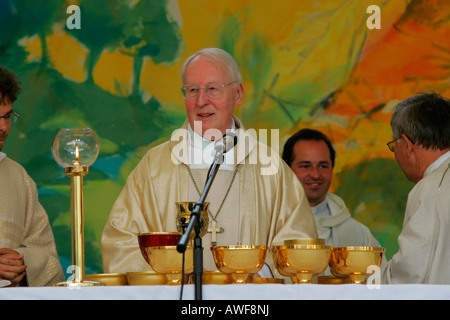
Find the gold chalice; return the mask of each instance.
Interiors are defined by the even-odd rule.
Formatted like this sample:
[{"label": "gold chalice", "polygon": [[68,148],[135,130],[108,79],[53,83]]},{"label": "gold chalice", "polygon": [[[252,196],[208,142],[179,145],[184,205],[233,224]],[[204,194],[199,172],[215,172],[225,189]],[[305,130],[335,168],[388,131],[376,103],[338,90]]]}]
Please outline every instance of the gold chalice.
[{"label": "gold chalice", "polygon": [[172,246],[176,246],[182,236],[182,233],[168,232],[151,232],[147,233],[138,233],[138,242],[141,253],[148,264],[148,256],[146,252],[146,248],[151,247]]},{"label": "gold chalice", "polygon": [[[176,202],[177,214],[176,223],[178,232],[183,232],[182,227],[182,218],[186,218],[185,223],[189,225],[190,217],[195,207],[196,202]],[[203,207],[200,213],[200,221],[202,225],[200,232],[200,236],[203,237],[207,232],[209,221],[208,213],[207,211],[209,204],[208,202],[204,202]]]},{"label": "gold chalice", "polygon": [[211,247],[215,263],[219,271],[231,274],[234,283],[248,283],[252,275],[260,271],[264,264],[267,252],[267,246],[239,245],[227,246]]},{"label": "gold chalice", "polygon": [[355,246],[351,247],[343,247],[333,248],[330,261],[330,270],[335,276],[348,277],[351,283],[364,284],[366,281],[367,268],[371,266],[376,266],[380,267],[385,250],[385,248],[379,247],[374,247]]},{"label": "gold chalice", "polygon": [[[146,251],[149,263],[153,270],[158,273],[165,274],[168,280],[167,285],[180,285],[182,282],[182,257],[183,255],[176,250],[177,246],[161,246],[159,247],[147,247]],[[194,265],[193,260],[193,247],[189,246],[185,250],[184,273],[187,275],[193,272]]]},{"label": "gold chalice", "polygon": [[275,246],[272,250],[273,257],[275,266],[281,275],[292,277],[291,278],[294,283],[300,284],[305,283],[311,283],[313,275],[324,271],[327,267],[329,263],[332,247],[328,246],[313,244],[293,244],[291,245]]}]

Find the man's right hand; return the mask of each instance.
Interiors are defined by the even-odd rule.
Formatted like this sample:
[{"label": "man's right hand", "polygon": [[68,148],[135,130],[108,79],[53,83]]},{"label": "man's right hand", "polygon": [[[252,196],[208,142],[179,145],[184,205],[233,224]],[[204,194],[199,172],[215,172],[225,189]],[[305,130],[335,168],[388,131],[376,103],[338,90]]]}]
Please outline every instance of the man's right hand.
[{"label": "man's right hand", "polygon": [[11,286],[15,286],[19,284],[21,280],[25,277],[25,271],[27,267],[24,263],[24,256],[13,250],[8,248],[0,248],[0,280],[8,280],[12,282]]}]

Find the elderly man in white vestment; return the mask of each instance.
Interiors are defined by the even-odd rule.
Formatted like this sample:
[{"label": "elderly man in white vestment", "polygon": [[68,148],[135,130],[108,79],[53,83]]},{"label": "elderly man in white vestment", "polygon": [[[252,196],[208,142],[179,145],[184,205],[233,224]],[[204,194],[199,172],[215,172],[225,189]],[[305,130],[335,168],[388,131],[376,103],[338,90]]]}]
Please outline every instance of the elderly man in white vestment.
[{"label": "elderly man in white vestment", "polygon": [[40,286],[51,285],[65,280],[57,253],[53,235],[46,212],[38,201],[36,185],[21,165],[10,159],[1,151],[11,128],[11,124],[19,117],[13,110],[13,103],[20,91],[19,81],[13,73],[0,67],[0,283],[15,286],[19,285]]},{"label": "elderly man in white vestment", "polygon": [[383,282],[393,284],[405,283],[450,284],[450,181],[450,100],[432,92],[431,94],[420,94],[405,100],[397,105],[391,119],[392,132],[394,140],[388,143],[389,149],[394,152],[396,160],[407,178],[415,184],[408,196],[402,230],[398,238],[399,250],[386,265],[383,271]]},{"label": "elderly man in white vestment", "polygon": [[[210,247],[214,236],[217,245],[266,245],[283,244],[285,240],[301,238],[317,238],[317,232],[311,210],[299,181],[274,150],[259,142],[245,130],[239,119],[233,115],[234,108],[242,103],[244,90],[238,66],[230,54],[220,49],[208,48],[198,52],[186,60],[181,72],[187,117],[185,125],[173,134],[171,140],[149,150],[130,175],[123,190],[114,204],[102,236],[103,272],[130,272],[150,269],[139,251],[137,236],[139,232],[177,231],[176,222],[177,212],[175,203],[182,201],[198,201],[203,190],[208,170],[213,160],[214,152],[214,141],[227,132],[234,132],[238,138],[236,146],[225,154],[225,161],[221,166],[206,200],[209,204],[209,232],[203,236],[203,265],[206,270],[216,270]],[[211,229],[214,221],[220,234]],[[270,254],[265,263],[272,265]],[[267,271],[263,276],[271,276]]]}]

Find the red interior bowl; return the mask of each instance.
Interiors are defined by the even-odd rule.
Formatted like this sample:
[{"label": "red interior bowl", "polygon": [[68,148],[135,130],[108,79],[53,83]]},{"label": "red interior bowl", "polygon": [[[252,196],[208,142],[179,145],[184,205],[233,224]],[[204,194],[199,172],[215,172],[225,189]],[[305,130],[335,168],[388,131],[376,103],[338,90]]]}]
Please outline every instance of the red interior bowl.
[{"label": "red interior bowl", "polygon": [[147,254],[145,249],[148,247],[163,246],[176,246],[178,243],[182,235],[181,233],[171,232],[152,232],[148,233],[139,233],[138,238],[139,246],[142,254],[146,261],[149,263]]}]

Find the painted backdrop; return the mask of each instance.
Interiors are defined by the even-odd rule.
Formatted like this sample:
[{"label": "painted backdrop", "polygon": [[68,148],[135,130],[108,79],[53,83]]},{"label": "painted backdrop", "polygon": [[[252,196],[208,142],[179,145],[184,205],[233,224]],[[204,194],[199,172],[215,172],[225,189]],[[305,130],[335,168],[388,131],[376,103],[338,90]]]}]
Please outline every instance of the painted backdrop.
[{"label": "painted backdrop", "polygon": [[[355,218],[367,225],[387,250],[388,259],[397,249],[397,237],[401,229],[406,198],[412,184],[406,180],[385,143],[392,139],[389,122],[392,108],[397,102],[417,93],[434,91],[449,97],[450,29],[450,6],[447,0],[363,0],[271,1],[265,0],[85,0],[1,0],[0,5],[0,65],[16,72],[22,81],[23,91],[14,108],[23,117],[13,127],[4,149],[8,156],[22,164],[37,183],[41,202],[49,215],[64,270],[71,262],[70,181],[53,159],[51,151],[52,139],[60,128],[91,127],[100,138],[100,155],[84,180],[86,255],[87,273],[102,272],[100,244],[101,233],[111,208],[128,175],[148,148],[168,139],[174,129],[182,125],[185,119],[184,103],[179,89],[181,85],[179,70],[184,60],[199,49],[206,47],[221,47],[233,55],[241,67],[245,85],[245,102],[236,112],[248,129],[279,129],[279,151],[288,136],[304,126],[323,130],[332,140],[338,152],[332,189],[343,198]],[[380,8],[380,29],[369,29],[372,12],[366,13],[368,6],[375,4]],[[66,12],[70,4],[80,7],[79,29],[69,29],[65,22],[75,18],[73,11]]]}]

